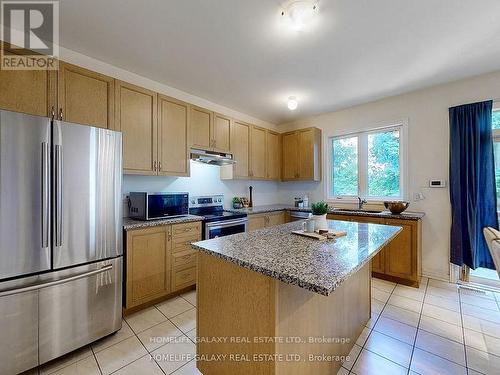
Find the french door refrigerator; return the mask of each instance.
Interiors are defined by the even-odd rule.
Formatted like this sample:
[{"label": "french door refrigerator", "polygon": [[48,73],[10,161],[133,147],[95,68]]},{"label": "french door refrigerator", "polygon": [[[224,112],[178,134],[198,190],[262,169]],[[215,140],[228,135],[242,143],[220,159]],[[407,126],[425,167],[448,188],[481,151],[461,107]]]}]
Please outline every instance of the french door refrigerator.
[{"label": "french door refrigerator", "polygon": [[16,374],[44,363],[107,335],[121,328],[122,288],[122,211],[121,194],[122,172],[122,142],[121,133],[98,128],[62,122],[46,118],[0,110],[0,375]]}]

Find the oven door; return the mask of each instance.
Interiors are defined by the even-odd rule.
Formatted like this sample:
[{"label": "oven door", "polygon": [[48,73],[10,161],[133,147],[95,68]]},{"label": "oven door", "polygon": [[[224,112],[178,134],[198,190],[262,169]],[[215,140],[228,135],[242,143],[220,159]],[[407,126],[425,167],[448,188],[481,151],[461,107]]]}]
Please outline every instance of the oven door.
[{"label": "oven door", "polygon": [[248,231],[247,230],[247,223],[248,221],[245,217],[244,219],[230,220],[214,222],[210,222],[205,224],[205,229],[204,240],[236,234]]}]

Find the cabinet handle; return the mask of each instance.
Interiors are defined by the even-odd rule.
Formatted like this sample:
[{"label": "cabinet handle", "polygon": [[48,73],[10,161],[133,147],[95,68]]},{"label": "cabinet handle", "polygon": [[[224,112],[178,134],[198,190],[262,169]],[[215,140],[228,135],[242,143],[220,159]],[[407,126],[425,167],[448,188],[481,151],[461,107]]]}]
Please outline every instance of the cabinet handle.
[{"label": "cabinet handle", "polygon": [[62,108],[60,108],[59,113],[59,119],[62,120],[63,120],[63,112]]},{"label": "cabinet handle", "polygon": [[52,106],[51,111],[51,116],[54,121],[55,118],[55,108],[56,107]]},{"label": "cabinet handle", "polygon": [[153,161],[153,171],[155,171],[156,173],[157,169],[157,161],[155,161],[157,160]]},{"label": "cabinet handle", "polygon": [[162,166],[162,164],[160,160],[158,163],[159,172],[160,170],[161,172]]}]

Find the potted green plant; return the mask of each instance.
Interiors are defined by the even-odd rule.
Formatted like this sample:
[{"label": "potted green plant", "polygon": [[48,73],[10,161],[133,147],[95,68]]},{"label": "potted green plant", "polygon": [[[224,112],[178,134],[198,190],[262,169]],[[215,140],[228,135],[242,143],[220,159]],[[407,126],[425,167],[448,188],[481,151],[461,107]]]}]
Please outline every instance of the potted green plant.
[{"label": "potted green plant", "polygon": [[237,197],[233,197],[232,202],[234,210],[235,209],[241,209],[242,207],[241,198]]},{"label": "potted green plant", "polygon": [[323,229],[328,229],[328,225],[326,217],[328,212],[329,207],[327,203],[323,201],[319,201],[321,202],[316,202],[311,205],[312,217],[312,218],[315,222],[315,228],[316,230]]}]

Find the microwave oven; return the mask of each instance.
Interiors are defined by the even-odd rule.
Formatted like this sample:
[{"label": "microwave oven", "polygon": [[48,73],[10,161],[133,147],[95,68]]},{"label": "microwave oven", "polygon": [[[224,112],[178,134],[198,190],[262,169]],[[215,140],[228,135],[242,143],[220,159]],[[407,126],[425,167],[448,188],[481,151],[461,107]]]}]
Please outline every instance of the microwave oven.
[{"label": "microwave oven", "polygon": [[150,220],[170,218],[188,215],[188,207],[189,197],[188,193],[163,193],[131,192],[129,196],[129,216],[132,218],[142,220]]}]

